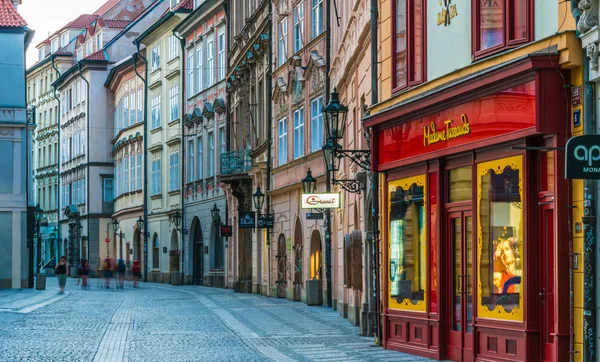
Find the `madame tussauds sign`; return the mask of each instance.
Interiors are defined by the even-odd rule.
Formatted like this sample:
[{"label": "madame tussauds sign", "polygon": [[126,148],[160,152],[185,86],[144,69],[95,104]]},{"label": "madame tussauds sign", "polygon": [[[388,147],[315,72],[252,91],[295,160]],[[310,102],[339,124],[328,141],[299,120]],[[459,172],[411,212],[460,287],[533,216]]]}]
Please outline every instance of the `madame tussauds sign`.
[{"label": "madame tussauds sign", "polygon": [[461,117],[460,124],[454,125],[451,119],[444,121],[444,126],[438,130],[435,123],[433,122],[428,126],[424,126],[424,146],[428,146],[442,141],[446,141],[470,134],[470,125],[467,118],[466,114],[462,114]]},{"label": "madame tussauds sign", "polygon": [[585,135],[571,138],[567,141],[565,153],[566,171],[565,178],[570,179],[600,179],[600,135]]}]

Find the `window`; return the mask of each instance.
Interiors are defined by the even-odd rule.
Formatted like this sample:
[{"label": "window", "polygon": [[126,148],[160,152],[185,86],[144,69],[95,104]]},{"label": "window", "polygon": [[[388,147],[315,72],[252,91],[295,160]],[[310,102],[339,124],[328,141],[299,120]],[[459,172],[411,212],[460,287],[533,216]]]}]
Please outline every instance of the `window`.
[{"label": "window", "polygon": [[279,58],[278,64],[282,66],[287,59],[287,17],[284,17],[279,23],[279,54],[278,58]]},{"label": "window", "polygon": [[99,33],[96,37],[97,50],[102,49],[103,45],[103,40],[102,33]]},{"label": "window", "polygon": [[179,43],[177,38],[173,35],[172,34],[169,38],[169,61],[175,58],[180,54],[178,54],[179,48]]},{"label": "window", "polygon": [[522,257],[525,249],[523,241],[523,223],[522,162],[522,155],[509,158],[477,164],[477,209],[478,213],[477,224],[478,245],[477,258],[478,281],[480,286],[478,297],[478,317],[523,321],[523,300],[522,279],[524,275],[524,266],[525,258]]},{"label": "window", "polygon": [[213,133],[212,131],[208,133],[208,158],[207,173],[207,177],[211,177],[214,176],[215,151],[214,138],[214,131]]},{"label": "window", "polygon": [[157,234],[154,234],[153,239],[153,244],[152,242],[153,247],[152,260],[152,265],[153,269],[159,269],[159,260],[160,256],[159,247],[160,246]]},{"label": "window", "polygon": [[197,179],[202,179],[203,177],[203,140],[201,136],[197,138]]},{"label": "window", "polygon": [[194,55],[193,51],[190,51],[188,58],[187,70],[188,74],[187,82],[188,90],[187,89],[188,94],[188,98],[195,94],[194,91]]},{"label": "window", "polygon": [[394,50],[395,58],[393,76],[393,84],[394,90],[398,90],[407,87],[424,82],[425,67],[424,60],[425,16],[423,0],[395,0],[395,5],[394,9],[395,13],[394,22],[395,35]]},{"label": "window", "polygon": [[426,251],[427,247],[425,213],[426,209],[425,197],[426,193],[425,184],[425,174],[400,180],[389,183],[389,236],[390,240],[389,249],[389,297],[388,304],[390,308],[417,311],[425,311],[427,275]]},{"label": "window", "polygon": [[173,121],[179,118],[178,109],[178,85],[174,85],[169,91],[170,98],[169,102],[170,108],[170,121]]},{"label": "window", "polygon": [[194,175],[195,177],[194,168],[195,164],[194,159],[194,145],[193,140],[189,140],[191,141],[188,141],[188,149],[187,156],[188,154],[187,167],[187,172],[186,179],[188,183],[194,181]]},{"label": "window", "polygon": [[171,8],[173,8],[179,4],[180,0],[171,0]]},{"label": "window", "polygon": [[59,47],[59,40],[57,39],[53,39],[51,43],[51,50],[53,53],[57,51]]},{"label": "window", "polygon": [[203,67],[203,48],[201,47],[196,50],[196,72],[194,82],[195,80],[195,92],[197,93],[203,90],[204,88],[204,76],[205,70]]},{"label": "window", "polygon": [[79,104],[78,101],[78,96],[80,93],[80,87],[81,89],[80,81],[77,81],[75,85],[75,91],[73,97],[74,98],[73,101],[74,106]]},{"label": "window", "polygon": [[160,156],[156,156],[156,157],[152,162],[152,195],[157,195],[161,193],[161,163]]},{"label": "window", "polygon": [[207,49],[207,87],[213,86],[215,77],[214,60],[215,51],[214,46],[214,42],[215,41],[211,40],[208,42]]},{"label": "window", "polygon": [[[40,48],[39,51],[39,60],[41,60],[45,57],[45,53],[44,48]],[[78,59],[76,60],[80,60],[79,55],[78,53]]]},{"label": "window", "polygon": [[142,89],[138,89],[137,94],[137,119],[138,123],[141,123],[143,120],[143,106]]},{"label": "window", "polygon": [[226,140],[225,127],[220,127],[219,130],[219,155],[221,155],[226,152]]},{"label": "window", "polygon": [[318,35],[322,33],[323,29],[323,0],[312,0],[312,30],[311,34],[313,39],[317,37]]},{"label": "window", "polygon": [[123,192],[125,193],[129,192],[129,157],[125,156],[124,161],[123,159],[124,164],[122,172],[124,177],[123,180]]},{"label": "window", "polygon": [[175,151],[170,154],[169,161],[169,191],[179,190],[179,152]]},{"label": "window", "polygon": [[284,118],[278,122],[278,166],[285,164],[287,161],[287,120]]},{"label": "window", "polygon": [[218,76],[217,80],[219,81],[225,78],[225,66],[226,68],[225,61],[225,33],[220,33],[218,36],[218,65],[217,63],[218,71]]},{"label": "window", "polygon": [[509,0],[477,0],[476,14],[473,17],[473,23],[475,38],[474,50],[475,56],[488,54],[494,51],[529,42],[532,36],[531,25],[532,22],[530,17],[532,5],[530,0],[517,1]]},{"label": "window", "polygon": [[88,56],[92,54],[93,50],[92,40],[89,40],[86,44],[86,56]]},{"label": "window", "polygon": [[129,98],[130,100],[130,125],[134,125],[136,122],[136,113],[137,113],[135,109],[136,107],[135,97],[136,95],[135,91],[131,93]]},{"label": "window", "polygon": [[66,46],[69,42],[69,36],[68,32],[66,32],[61,35],[61,41],[60,46],[62,47]]},{"label": "window", "polygon": [[294,53],[298,52],[302,48],[303,44],[304,34],[304,3],[302,0],[294,9]]},{"label": "window", "polygon": [[134,154],[130,155],[130,162],[129,160],[130,168],[130,185],[129,189],[131,193],[132,192],[136,190],[136,168],[135,163],[136,159]]},{"label": "window", "polygon": [[129,125],[129,98],[127,94],[123,99],[124,108],[123,119],[123,128],[127,128]]},{"label": "window", "polygon": [[152,98],[152,129],[155,129],[161,126],[161,96],[159,95]]},{"label": "window", "polygon": [[140,153],[138,154],[137,155],[137,190],[142,190],[142,154]]},{"label": "window", "polygon": [[304,155],[304,108],[300,108],[294,112],[294,148],[293,152],[294,160]]},{"label": "window", "polygon": [[160,68],[160,45],[156,45],[152,50],[151,65],[151,70],[152,72]]}]

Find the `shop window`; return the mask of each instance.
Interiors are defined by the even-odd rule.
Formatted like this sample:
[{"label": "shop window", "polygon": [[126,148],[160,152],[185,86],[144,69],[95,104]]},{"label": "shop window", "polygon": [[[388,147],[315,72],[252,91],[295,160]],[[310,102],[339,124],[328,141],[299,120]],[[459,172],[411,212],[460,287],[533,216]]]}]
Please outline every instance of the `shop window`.
[{"label": "shop window", "polygon": [[389,182],[389,218],[390,222],[389,237],[389,308],[419,311],[425,311],[427,274],[426,250],[427,246],[426,237],[426,220],[425,215],[426,205],[425,175]]},{"label": "shop window", "polygon": [[470,201],[472,198],[472,169],[469,165],[469,167],[465,167],[456,169],[453,169],[448,172],[448,176],[449,181],[448,186],[448,201],[451,202]]},{"label": "shop window", "polygon": [[517,1],[513,0],[477,0],[473,24],[475,37],[474,52],[474,56],[482,56],[517,45],[529,42],[532,37],[531,16],[532,0],[526,0]]},{"label": "shop window", "polygon": [[437,313],[437,240],[436,236],[437,214],[437,173],[431,173],[429,176],[429,192],[430,198],[429,207],[430,211],[429,218],[429,228],[430,232],[429,234],[430,242],[429,246],[430,250],[429,255],[430,275],[431,279],[430,312]]},{"label": "shop window", "polygon": [[478,316],[499,319],[523,321],[524,248],[523,233],[523,217],[522,156],[513,157],[479,164],[477,168],[478,220],[478,287]]}]

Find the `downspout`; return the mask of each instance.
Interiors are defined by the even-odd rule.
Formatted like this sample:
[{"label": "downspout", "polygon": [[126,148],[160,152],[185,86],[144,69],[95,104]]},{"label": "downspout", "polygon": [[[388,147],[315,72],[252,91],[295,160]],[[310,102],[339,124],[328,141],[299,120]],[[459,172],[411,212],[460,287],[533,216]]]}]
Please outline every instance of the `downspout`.
[{"label": "downspout", "polygon": [[137,59],[138,55],[144,62],[145,66],[145,76],[147,76],[147,61],[140,53],[139,42],[135,41],[137,52],[132,55],[133,59],[134,73],[140,78],[144,85],[143,114],[143,130],[144,128],[143,145],[144,153],[143,160],[144,164],[143,171],[143,180],[144,184],[143,189],[143,210],[144,218],[143,216],[144,224],[143,235],[144,245],[143,249],[144,261],[144,282],[147,282],[147,257],[148,239],[149,235],[148,231],[147,212],[147,197],[148,193],[147,184],[148,177],[147,176],[147,169],[148,171],[146,154],[147,146],[147,124],[146,120],[147,116],[147,83],[146,78],[140,75],[137,69]]},{"label": "downspout", "polygon": [[[267,156],[266,179],[266,209],[268,214],[271,214],[271,197],[270,193],[271,189],[271,174],[272,152],[272,131],[271,127],[272,119],[272,106],[269,101],[267,109]],[[268,17],[269,21],[268,30],[269,34],[268,57],[267,80],[268,93],[267,96],[269,100],[272,100],[272,80],[273,54],[273,20],[272,22],[273,8],[272,0],[268,0]],[[268,279],[269,297],[271,294],[271,285],[272,263],[271,230],[267,228],[267,240],[268,262]]]},{"label": "downspout", "polygon": [[[331,227],[331,214],[330,209],[326,209],[325,218],[325,256],[326,286],[327,290],[326,295],[326,306],[331,308],[332,306],[331,260],[331,236],[332,232]],[[329,74],[331,66],[331,14],[330,10],[331,6],[331,0],[327,0],[325,14],[326,22],[325,57],[326,61],[325,70],[325,104],[329,104],[330,90],[330,79]],[[326,166],[326,192],[331,193],[331,174]]]},{"label": "downspout", "polygon": [[[584,302],[583,361],[588,362],[596,361],[596,305],[595,301],[596,295],[596,231],[596,226],[597,222],[596,213],[596,180],[584,179],[584,215],[582,218],[584,234],[584,289],[585,293]],[[596,128],[594,116],[594,88],[589,79],[589,58],[584,56],[583,68],[584,118],[584,135],[592,135],[596,133]]]},{"label": "downspout", "polygon": [[137,49],[136,57],[140,57],[144,62],[144,78],[137,72],[136,59],[133,60],[133,68],[137,76],[141,79],[144,84],[144,99],[143,103],[144,111],[144,169],[144,187],[142,194],[144,197],[144,273],[144,282],[148,282],[148,239],[150,236],[148,232],[148,158],[146,152],[148,149],[148,124],[147,120],[148,116],[148,84],[146,80],[148,76],[148,62],[140,52],[140,42],[135,39],[135,45]]},{"label": "downspout", "polygon": [[[186,161],[185,154],[185,142],[183,113],[184,111],[183,103],[185,100],[185,96],[181,96],[181,106],[179,114],[181,131],[181,142],[180,140],[181,158],[180,160],[181,168],[180,188],[182,217],[181,222],[181,284],[185,285],[184,265],[185,251],[184,245],[185,215],[185,205],[184,201],[185,183],[185,179],[186,175],[185,170]],[[180,74],[181,82],[181,92],[178,94],[185,95],[185,58],[184,54],[185,46],[185,38],[181,37],[179,33],[174,31],[173,34],[179,41],[181,50],[180,65],[181,70]]]},{"label": "downspout", "polygon": [[[86,196],[85,203],[87,206],[87,230],[88,244],[90,240],[90,209],[91,201],[89,197],[90,193],[90,185],[89,170],[90,156],[91,154],[89,145],[90,113],[90,85],[88,81],[82,74],[81,65],[81,60],[77,64],[80,78],[86,83],[86,117],[87,121],[86,128],[86,141],[88,144],[86,149],[87,155],[88,166],[86,168]],[[79,233],[80,240],[79,241],[81,244],[81,234]],[[89,256],[87,256],[88,262],[89,264]],[[87,250],[89,254],[89,245]]]},{"label": "downspout", "polygon": [[[57,227],[56,245],[56,249],[60,256],[60,251],[58,247],[61,238],[60,233],[60,217],[61,213],[60,196],[61,183],[60,180],[60,169],[62,160],[60,158],[60,151],[58,151],[61,147],[60,142],[61,142],[60,119],[61,102],[59,97],[57,95],[57,86],[53,84],[53,96],[56,100],[58,104],[57,112],[55,119],[57,125],[57,161],[57,173],[56,202],[58,206],[57,218],[57,222],[56,229]],[[61,73],[57,68],[55,64],[55,56],[53,53],[51,56],[51,67],[55,70],[57,74],[56,79],[60,77]]]},{"label": "downspout", "polygon": [[[27,269],[28,288],[31,289],[34,287],[34,274],[37,270],[37,265],[38,261],[34,261],[34,247],[32,227],[31,226],[30,211],[32,207],[30,204],[30,184],[33,184],[33,178],[32,176],[34,167],[33,162],[33,158],[31,155],[31,166],[30,163],[30,152],[29,145],[33,145],[33,136],[30,141],[30,124],[27,115],[27,84],[26,51],[24,51],[23,66],[24,70],[23,77],[24,82],[25,118],[24,140],[26,149],[25,156],[25,186],[26,206],[25,210],[26,220],[25,224],[26,228],[25,236],[27,241],[29,265]],[[39,227],[34,220],[33,228],[38,227],[37,234],[37,244],[40,245],[41,241]],[[33,111],[33,125],[35,125],[35,119],[36,111],[34,106]],[[21,288],[22,282],[22,276],[20,276],[19,284],[19,288]],[[37,256],[38,260],[41,259],[39,253]],[[25,31],[25,40],[28,34]],[[25,43],[25,50],[27,46]]]},{"label": "downspout", "polygon": [[[226,152],[231,152],[231,144],[230,140],[231,134],[231,123],[229,108],[231,97],[230,92],[226,90],[226,125],[225,123],[226,131]],[[226,25],[226,49],[230,49],[229,38],[231,29],[230,12],[229,2],[224,2],[223,5],[225,13]],[[228,288],[228,270],[230,262],[227,257],[228,253],[225,249],[224,252],[224,288]],[[225,224],[231,225],[229,222],[229,214],[227,198],[225,195]],[[229,54],[227,54],[226,61],[226,69],[225,74],[230,68],[230,61]],[[226,250],[230,246],[227,240],[226,244]],[[220,236],[220,229],[219,234]]]},{"label": "downspout", "polygon": [[[379,175],[375,170],[377,165],[371,164],[372,208],[371,212],[372,216],[372,231],[373,235],[372,246],[372,259],[373,285],[373,302],[375,309],[375,319],[374,323],[376,343],[381,344],[380,324],[379,295],[379,214],[379,204],[378,206],[379,197],[378,193],[379,189]],[[378,41],[378,0],[371,0],[371,18],[370,22],[371,42],[371,102],[373,106],[378,103]],[[374,144],[369,145],[372,153],[376,148]],[[376,132],[372,127],[370,132]],[[372,134],[371,140],[375,139]]]}]

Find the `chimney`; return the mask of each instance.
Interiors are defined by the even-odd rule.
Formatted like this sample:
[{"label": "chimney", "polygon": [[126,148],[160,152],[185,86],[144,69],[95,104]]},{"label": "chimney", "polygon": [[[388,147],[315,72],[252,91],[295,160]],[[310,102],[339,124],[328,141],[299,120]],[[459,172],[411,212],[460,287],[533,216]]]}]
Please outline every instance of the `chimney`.
[{"label": "chimney", "polygon": [[22,0],[11,0],[13,5],[15,8],[16,10],[17,8],[19,7],[17,6],[22,4]]}]

